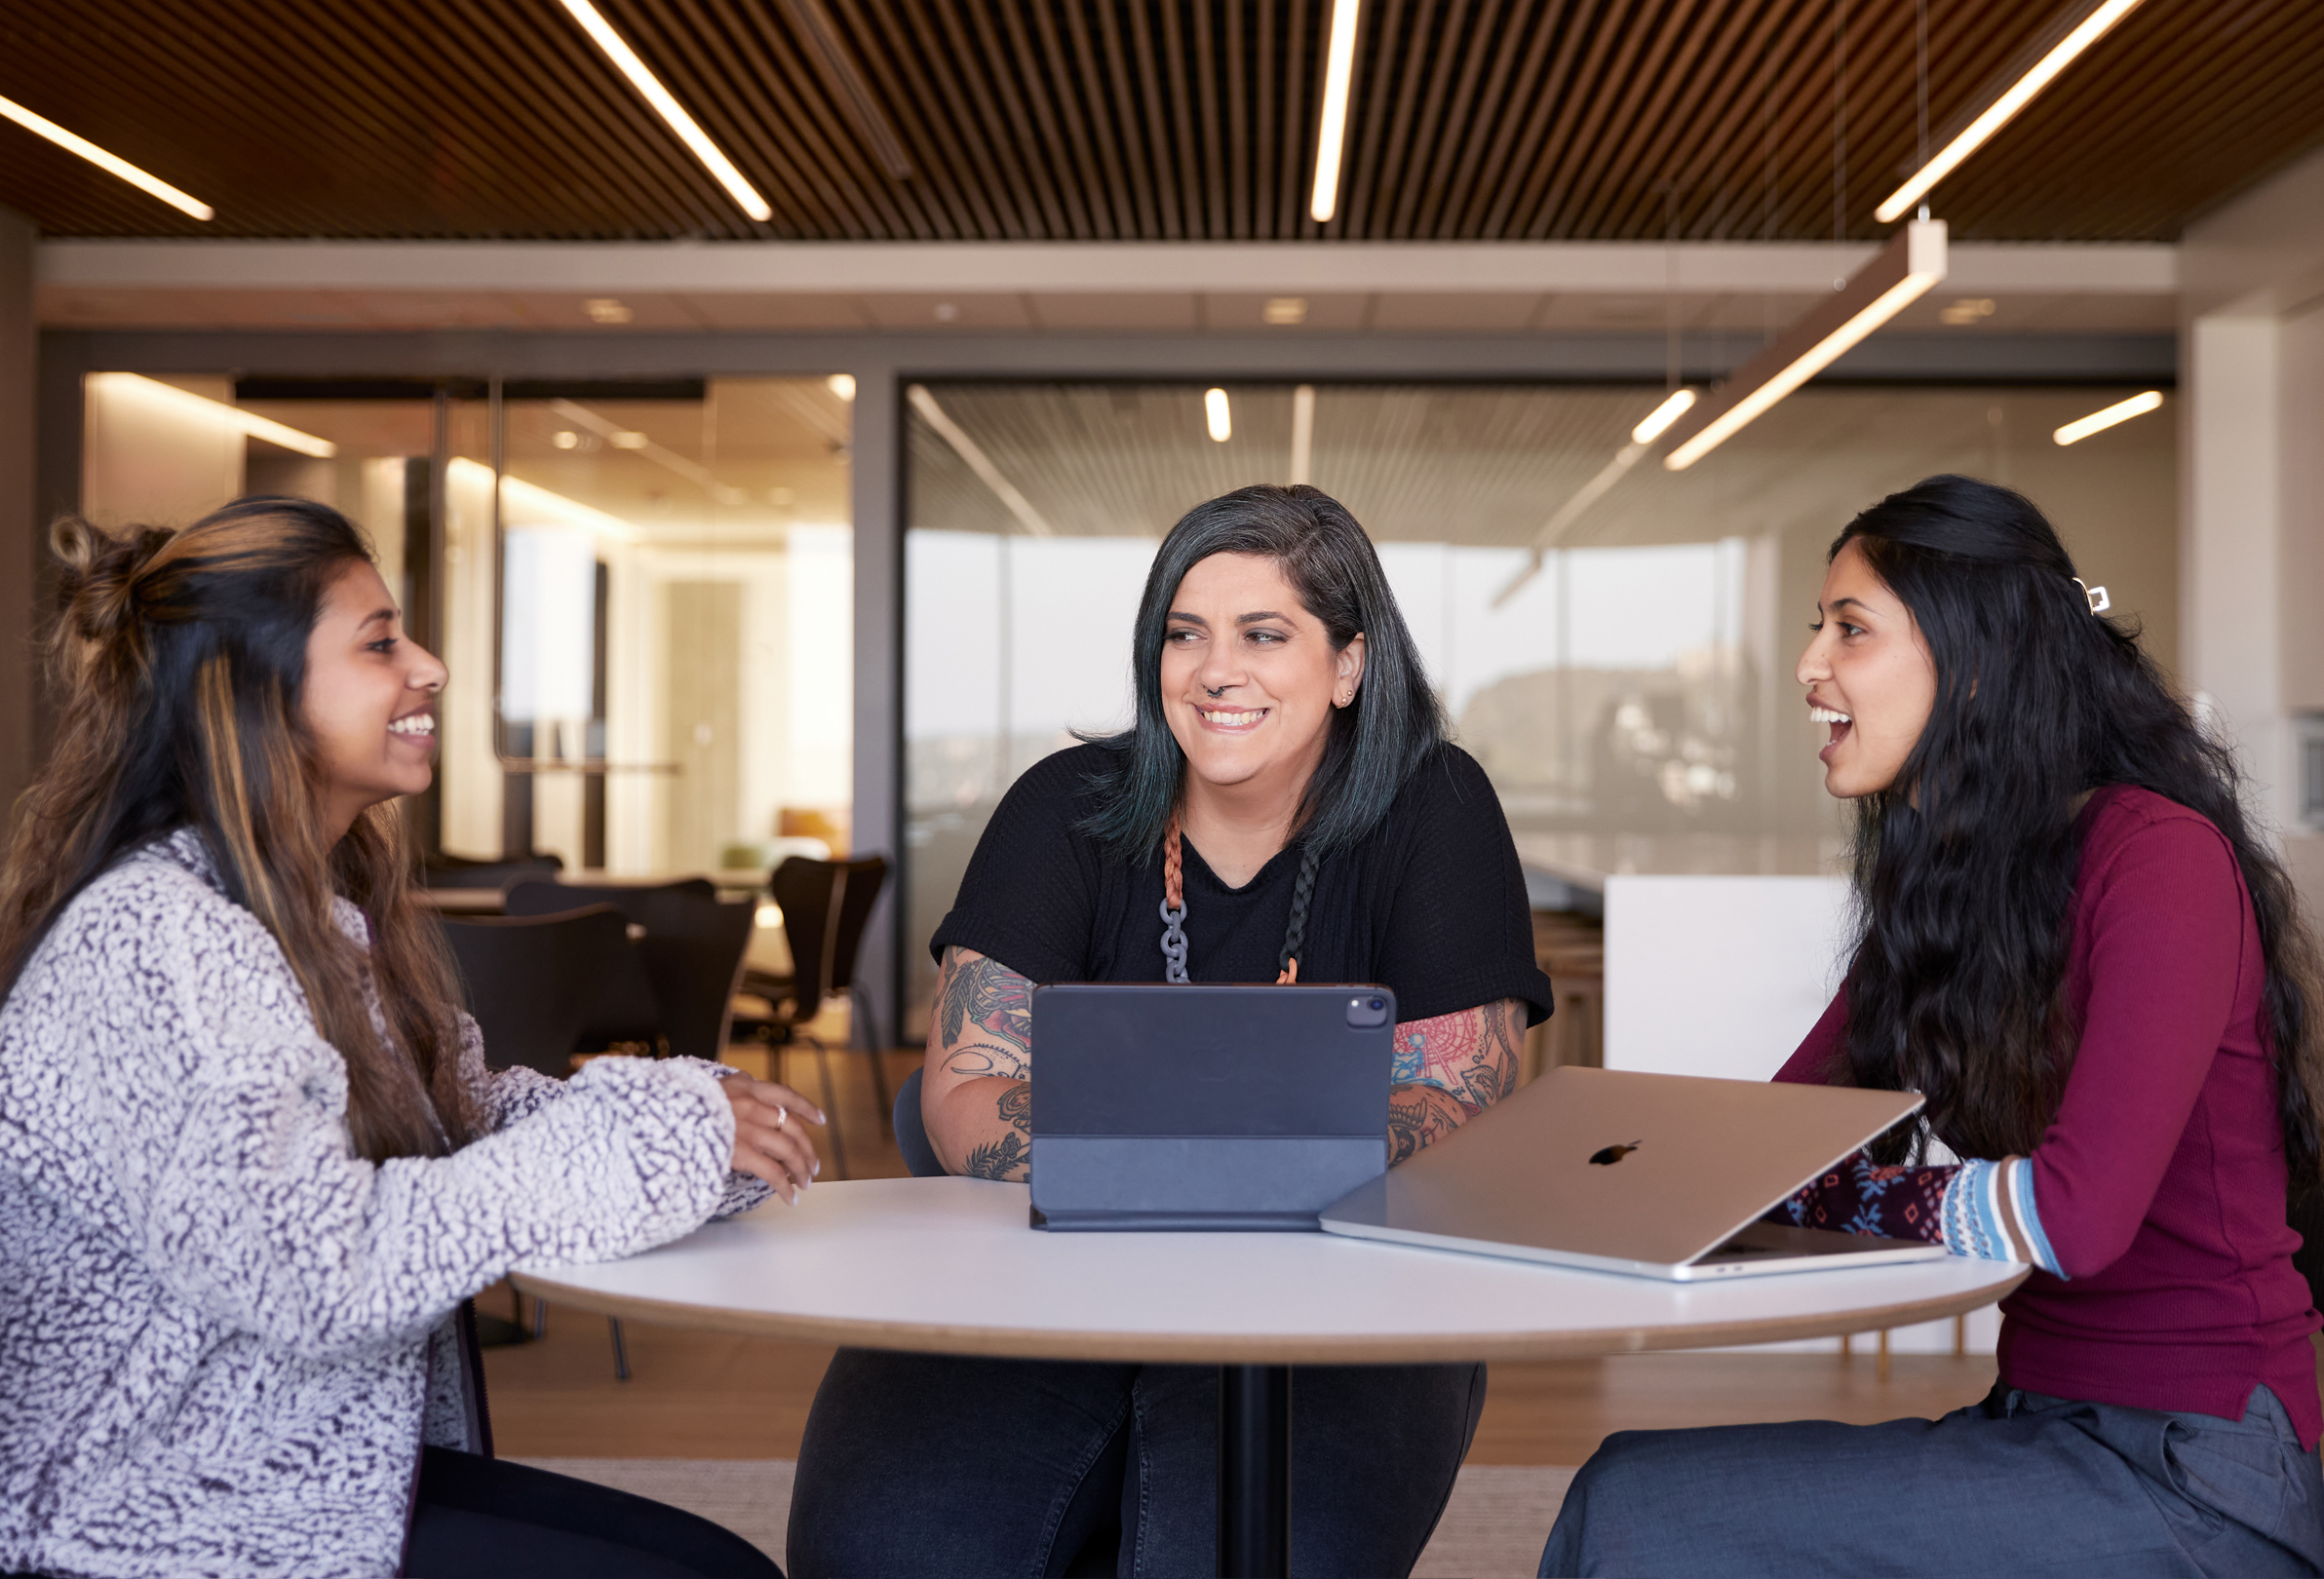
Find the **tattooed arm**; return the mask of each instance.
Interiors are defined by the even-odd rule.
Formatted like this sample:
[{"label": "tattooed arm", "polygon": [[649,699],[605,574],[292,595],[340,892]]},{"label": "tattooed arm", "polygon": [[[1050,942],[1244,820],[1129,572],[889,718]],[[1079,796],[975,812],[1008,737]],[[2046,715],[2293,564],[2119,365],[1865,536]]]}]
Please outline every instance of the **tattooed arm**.
[{"label": "tattooed arm", "polygon": [[1501,1098],[1514,1088],[1520,1065],[1519,1045],[1524,1033],[1526,1006],[1521,1000],[1509,999],[1468,1010],[1397,1025],[1388,1128],[1391,1166],[1403,1162]]},{"label": "tattooed arm", "polygon": [[997,1179],[1025,1179],[1029,1172],[1030,982],[996,961],[967,948],[947,947],[936,989],[921,1093],[923,1120],[931,1142],[949,1173]]}]

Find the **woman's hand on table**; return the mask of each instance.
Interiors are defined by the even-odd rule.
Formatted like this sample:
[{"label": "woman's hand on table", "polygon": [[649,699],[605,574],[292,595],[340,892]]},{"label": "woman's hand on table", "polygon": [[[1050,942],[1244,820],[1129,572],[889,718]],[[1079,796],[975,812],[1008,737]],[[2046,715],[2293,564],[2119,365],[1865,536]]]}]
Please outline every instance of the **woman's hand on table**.
[{"label": "woman's hand on table", "polygon": [[760,1178],[793,1205],[821,1170],[814,1145],[803,1131],[802,1119],[821,1125],[826,1122],[822,1109],[787,1086],[735,1072],[724,1077],[719,1084],[735,1114],[735,1139],[731,1169]]}]

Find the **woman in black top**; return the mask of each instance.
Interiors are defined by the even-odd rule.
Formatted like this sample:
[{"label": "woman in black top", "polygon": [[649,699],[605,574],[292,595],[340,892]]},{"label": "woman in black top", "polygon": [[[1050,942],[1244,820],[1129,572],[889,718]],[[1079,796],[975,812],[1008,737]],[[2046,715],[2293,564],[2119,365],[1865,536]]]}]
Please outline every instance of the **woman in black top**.
[{"label": "woman in black top", "polygon": [[[1525,1027],[1550,1012],[1550,984],[1534,965],[1522,872],[1495,795],[1474,759],[1444,740],[1442,716],[1369,540],[1342,507],[1313,488],[1258,486],[1198,506],[1170,532],[1150,571],[1135,633],[1136,721],[1127,732],[1053,755],[1017,782],[994,814],[933,946],[941,965],[921,1098],[929,1138],[950,1172],[1020,1180],[1029,1172],[1030,989],[1035,982],[1372,982],[1394,988],[1401,1012],[1388,1131],[1391,1160],[1400,1162],[1507,1094]],[[1057,1574],[1118,1526],[1121,1573],[1208,1573],[1216,1561],[1216,1370],[1209,1367],[998,1362],[842,1350],[818,1394],[803,1446],[789,1541],[796,1574]],[[1327,1574],[1409,1572],[1440,1515],[1484,1399],[1482,1366],[1301,1367],[1294,1386],[1293,1571]]]}]

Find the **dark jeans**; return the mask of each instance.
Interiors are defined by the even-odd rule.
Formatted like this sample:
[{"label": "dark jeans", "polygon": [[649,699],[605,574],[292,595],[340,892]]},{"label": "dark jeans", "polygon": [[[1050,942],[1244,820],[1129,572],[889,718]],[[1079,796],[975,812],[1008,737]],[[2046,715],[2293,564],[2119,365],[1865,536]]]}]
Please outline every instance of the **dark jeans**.
[{"label": "dark jeans", "polygon": [[780,1568],[749,1542],[710,1521],[669,1505],[513,1462],[432,1446],[424,1448],[403,1571],[414,1579],[783,1579]]},{"label": "dark jeans", "polygon": [[[1218,1367],[997,1361],[841,1349],[825,1376],[808,1420],[793,1500],[787,1560],[800,1579],[893,1579],[920,1573],[962,1579],[1061,1575],[1093,1538],[1120,1528],[1119,1574],[1174,1579],[1216,1573]],[[1407,1575],[1440,1518],[1476,1426],[1487,1384],[1483,1365],[1298,1367],[1292,1377],[1291,1565],[1294,1575]]]},{"label": "dark jeans", "polygon": [[1861,1426],[1814,1422],[1614,1434],[1577,1474],[1548,1540],[1539,1571],[1544,1576],[1945,1575],[2249,1576],[2316,1574],[2324,1564],[2324,1481],[2316,1452],[2303,1450],[2282,1405],[2266,1387],[2254,1389],[2242,1421],[2064,1400],[1997,1386],[1984,1402],[1939,1418]]}]

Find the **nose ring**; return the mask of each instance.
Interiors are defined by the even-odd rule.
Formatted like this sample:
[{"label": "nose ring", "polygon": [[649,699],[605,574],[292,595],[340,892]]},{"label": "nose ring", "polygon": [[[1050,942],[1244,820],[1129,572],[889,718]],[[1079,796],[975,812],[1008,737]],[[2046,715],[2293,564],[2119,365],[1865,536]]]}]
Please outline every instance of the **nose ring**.
[{"label": "nose ring", "polygon": [[1224,686],[1214,688],[1206,686],[1204,688],[1209,696],[1214,699],[1220,698],[1228,687]]}]

